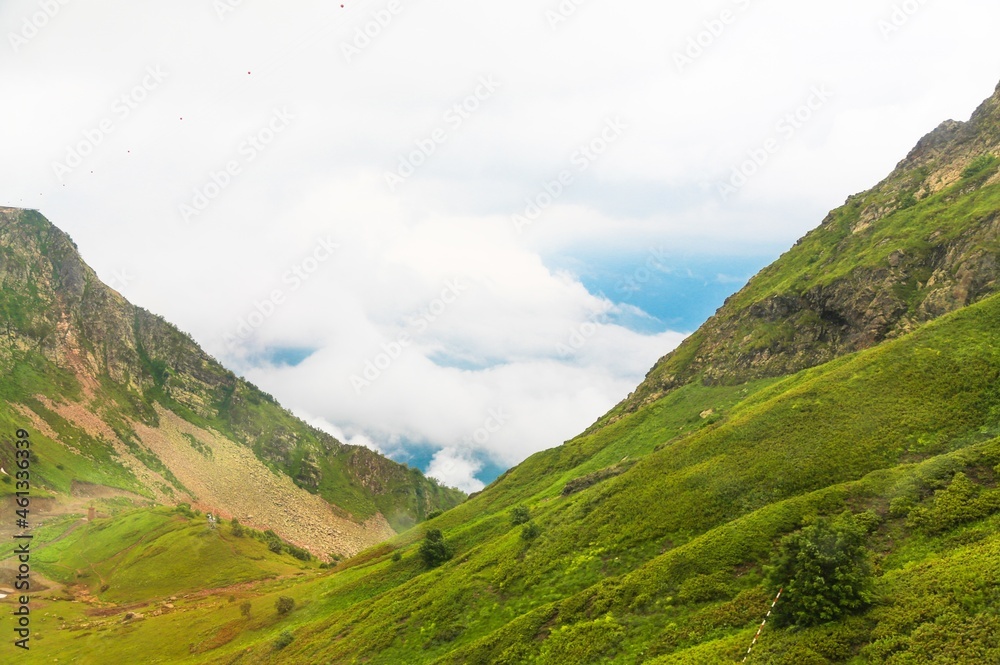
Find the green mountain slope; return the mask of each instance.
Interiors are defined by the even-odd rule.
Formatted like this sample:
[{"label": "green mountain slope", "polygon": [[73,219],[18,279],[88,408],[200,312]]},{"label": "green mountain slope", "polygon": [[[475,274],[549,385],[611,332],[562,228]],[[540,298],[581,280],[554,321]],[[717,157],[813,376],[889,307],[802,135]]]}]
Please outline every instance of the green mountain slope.
[{"label": "green mountain slope", "polygon": [[[769,560],[778,538],[812,516],[871,509],[881,517],[872,545],[885,548],[879,590],[884,592],[915,561],[931,566],[942,553],[959,556],[971,537],[948,531],[953,540],[930,541],[906,526],[907,514],[961,469],[979,480],[984,491],[994,491],[1000,450],[1000,297],[949,317],[900,340],[794,376],[755,392],[717,423],[668,443],[621,475],[566,497],[558,485],[527,493],[514,475],[427,526],[443,528],[456,553],[452,562],[425,573],[415,550],[416,532],[394,542],[404,550],[402,562],[392,562],[389,546],[370,564],[362,602],[311,625],[300,649],[290,645],[284,662],[310,662],[309,649],[331,662],[385,662],[508,663],[639,662],[658,653],[668,662],[734,662],[769,605],[770,591],[761,585],[761,567]],[[838,637],[861,647],[878,631],[879,615],[896,622],[901,618],[880,605],[858,626]],[[506,511],[515,504],[528,505],[542,534],[526,543]],[[798,639],[792,633],[761,647],[762,661]],[[711,636],[713,645],[706,661],[685,652]],[[346,586],[334,575],[327,592],[336,596],[359,583],[354,579]],[[993,543],[991,516],[972,531]],[[642,411],[621,422],[641,427]],[[389,589],[383,585],[390,574],[400,580]],[[981,560],[983,567],[1000,565],[996,558]]]},{"label": "green mountain slope", "polygon": [[[324,556],[333,551],[350,554],[414,524],[432,511],[454,506],[465,497],[369,450],[346,445],[298,420],[263,392],[228,371],[201,350],[190,337],[158,317],[132,305],[102,283],[80,257],[72,241],[36,212],[0,208],[0,365],[0,421],[8,432],[22,427],[31,431],[37,456],[33,468],[35,487],[72,499],[81,483],[96,484],[162,503],[191,502],[205,510],[233,516],[276,532]],[[12,449],[0,449],[0,466],[11,469]],[[279,504],[298,507],[295,517]],[[0,483],[0,493],[11,487]]]},{"label": "green mountain slope", "polygon": [[[765,574],[786,538],[811,524],[852,523],[872,556],[871,604],[860,611],[810,627],[771,622],[747,662],[774,665],[853,663],[896,665],[998,662],[1000,655],[1000,295],[995,292],[1000,209],[999,91],[966,123],[946,123],[924,140],[884,183],[850,201],[738,293],[691,339],[659,363],[636,393],[582,435],[558,448],[535,455],[466,502],[325,572],[250,584],[240,592],[254,604],[251,619],[216,600],[189,600],[186,614],[149,617],[138,629],[110,621],[89,632],[77,624],[49,629],[47,652],[86,664],[90,648],[111,643],[111,659],[128,663],[143,654],[157,629],[176,636],[162,662],[219,663],[358,663],[523,664],[740,663],[777,590]],[[427,568],[420,547],[430,529],[440,530],[453,556],[438,567]],[[279,596],[294,598],[296,608],[284,615],[271,609]],[[792,589],[776,607],[777,615],[801,600]],[[70,611],[64,600],[51,598],[48,612]]]},{"label": "green mountain slope", "polygon": [[[725,663],[739,660],[774,594],[761,577],[780,537],[819,515],[873,511],[869,545],[876,555],[876,605],[856,618],[805,630],[770,629],[754,656],[759,663],[861,662],[870,663],[963,662],[966,653],[994,654],[1000,629],[995,581],[1000,572],[1000,320],[1000,295],[928,325],[903,338],[758,387],[715,422],[674,438],[650,424],[645,408],[612,426],[645,431],[632,441],[654,450],[622,473],[566,495],[562,478],[546,483],[517,470],[469,501],[426,524],[443,530],[455,556],[439,568],[427,571],[418,553],[423,526],[345,563],[331,574],[274,589],[265,585],[248,592],[255,603],[267,605],[277,594],[294,597],[299,609],[264,626],[241,624],[232,639],[207,652],[184,656],[183,662],[382,663]],[[124,662],[142,647],[126,629],[110,625],[82,643],[70,627],[51,638],[53,653],[111,639]],[[221,631],[236,619],[207,603],[193,606],[188,619],[202,640]],[[509,517],[514,505],[526,506],[541,533],[529,542]],[[940,498],[963,472],[976,489],[956,502]],[[276,655],[273,640],[289,629],[295,640]],[[597,433],[563,447],[583,449]]]}]

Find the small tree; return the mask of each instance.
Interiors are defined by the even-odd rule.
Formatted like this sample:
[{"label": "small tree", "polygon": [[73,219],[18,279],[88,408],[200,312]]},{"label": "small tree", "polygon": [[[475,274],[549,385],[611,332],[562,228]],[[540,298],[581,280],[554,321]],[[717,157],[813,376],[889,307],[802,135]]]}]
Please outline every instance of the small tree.
[{"label": "small tree", "polygon": [[231,531],[233,536],[238,537],[244,537],[244,530],[238,519],[234,517],[231,521]]},{"label": "small tree", "polygon": [[513,507],[510,512],[510,522],[515,526],[526,524],[531,518],[529,509],[526,506],[521,505]]},{"label": "small tree", "polygon": [[452,551],[445,541],[442,532],[436,528],[428,531],[419,549],[419,553],[427,567],[432,568],[437,567],[452,558]]},{"label": "small tree", "polygon": [[782,540],[772,564],[766,569],[768,582],[775,588],[785,588],[781,603],[774,620],[780,625],[794,624],[808,626],[831,621],[866,608],[872,601],[872,570],[865,544],[867,527],[853,515],[846,513],[834,520],[823,518]]},{"label": "small tree", "polygon": [[294,598],[281,596],[277,600],[275,604],[276,611],[280,615],[285,615],[289,613],[294,609],[295,603]]},{"label": "small tree", "polygon": [[241,615],[245,618],[250,618],[251,615],[252,605],[250,601],[245,601],[240,605],[240,609]]}]

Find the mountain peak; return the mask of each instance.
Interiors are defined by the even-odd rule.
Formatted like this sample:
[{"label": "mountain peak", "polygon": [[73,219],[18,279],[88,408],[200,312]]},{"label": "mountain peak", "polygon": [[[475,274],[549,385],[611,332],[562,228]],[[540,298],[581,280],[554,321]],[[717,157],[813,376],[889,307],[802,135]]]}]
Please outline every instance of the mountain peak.
[{"label": "mountain peak", "polygon": [[983,102],[967,122],[948,120],[923,137],[887,178],[869,191],[853,196],[773,264],[760,272],[677,350],[660,360],[634,394],[610,415],[614,419],[696,379],[708,384],[733,384],[757,378],[785,375],[900,336],[935,318],[978,301],[1000,289],[1000,265],[988,250],[1000,238],[1000,85],[992,97]]}]

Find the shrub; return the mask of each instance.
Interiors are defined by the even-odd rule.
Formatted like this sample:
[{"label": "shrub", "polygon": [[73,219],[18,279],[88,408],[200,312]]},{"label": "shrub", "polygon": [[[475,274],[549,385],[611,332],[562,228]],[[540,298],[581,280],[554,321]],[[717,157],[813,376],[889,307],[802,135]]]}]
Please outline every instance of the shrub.
[{"label": "shrub", "polygon": [[276,538],[267,538],[267,546],[269,550],[273,553],[277,554],[281,554],[284,548],[280,540]]},{"label": "shrub", "polygon": [[999,160],[995,155],[989,154],[982,154],[970,163],[970,164],[962,173],[962,178],[973,178],[984,174],[993,170]]},{"label": "shrub", "polygon": [[425,519],[429,521],[430,520],[434,519],[442,515],[444,511],[440,510],[435,510],[433,511],[427,515]]},{"label": "shrub", "polygon": [[178,514],[182,515],[192,520],[196,515],[195,511],[192,511],[190,504],[186,503],[180,503],[175,507],[174,511]]},{"label": "shrub", "polygon": [[400,551],[395,551],[392,556],[392,561],[395,562],[399,562],[403,559],[402,554]]},{"label": "shrub", "polygon": [[252,605],[250,601],[245,601],[240,604],[240,611],[241,615],[245,618],[250,618],[252,609]]},{"label": "shrub", "polygon": [[938,534],[949,530],[961,524],[980,519],[997,510],[1000,497],[996,492],[981,492],[982,488],[974,483],[963,473],[956,473],[951,482],[945,489],[936,491],[929,507],[919,506],[912,510],[907,522],[908,526],[929,534]]},{"label": "shrub", "polygon": [[283,649],[292,643],[295,637],[287,630],[283,631],[275,641],[274,646],[277,651]]},{"label": "shrub", "polygon": [[532,521],[530,521],[523,525],[521,532],[521,539],[529,542],[535,539],[540,535],[541,531],[540,527]]},{"label": "shrub", "polygon": [[531,518],[529,509],[526,506],[520,505],[511,509],[510,514],[510,522],[515,526],[526,524]]},{"label": "shrub", "polygon": [[732,593],[729,575],[721,571],[708,575],[701,574],[692,576],[682,583],[677,595],[678,599],[681,603],[698,603],[715,600],[719,600],[731,597]]},{"label": "shrub", "polygon": [[545,665],[553,665],[567,663],[578,665],[608,662],[620,650],[622,641],[625,636],[625,630],[613,617],[609,615],[594,621],[565,625],[553,629],[543,644],[539,657],[535,662]]},{"label": "shrub", "polygon": [[233,536],[238,537],[244,537],[244,530],[238,519],[234,517],[231,521],[231,531]]},{"label": "shrub", "polygon": [[275,603],[276,612],[280,615],[285,615],[291,612],[295,606],[295,600],[290,597],[280,596]]},{"label": "shrub", "polygon": [[873,574],[865,545],[867,526],[850,514],[846,513],[835,520],[819,519],[816,523],[786,537],[782,540],[772,565],[767,568],[767,580],[776,589],[780,587],[785,590],[775,618],[777,625],[796,624],[806,626],[827,622],[866,608],[871,603]]},{"label": "shrub", "polygon": [[428,531],[423,542],[421,544],[419,551],[421,557],[428,568],[433,568],[438,566],[452,558],[452,552],[450,548],[444,540],[442,532],[436,528]]}]

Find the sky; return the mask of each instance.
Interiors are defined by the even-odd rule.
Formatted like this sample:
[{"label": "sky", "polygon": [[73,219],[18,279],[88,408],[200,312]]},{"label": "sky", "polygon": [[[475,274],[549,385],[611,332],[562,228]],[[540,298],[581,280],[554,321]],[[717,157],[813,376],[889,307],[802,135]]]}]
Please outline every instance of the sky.
[{"label": "sky", "polygon": [[883,179],[921,137],[946,119],[965,120],[1000,80],[1000,52],[995,47],[1000,5],[976,0],[845,0],[835,3],[753,0],[683,3],[658,0],[352,1],[172,0],[168,3],[61,0],[6,0],[1,5],[0,204],[36,208],[73,237],[98,276],[126,297],[190,333],[209,353],[274,396],[300,417],[350,443],[367,445],[464,491],[477,491],[508,467],[577,435],[632,391],[652,365],[709,317],[726,298],[846,199]]}]

